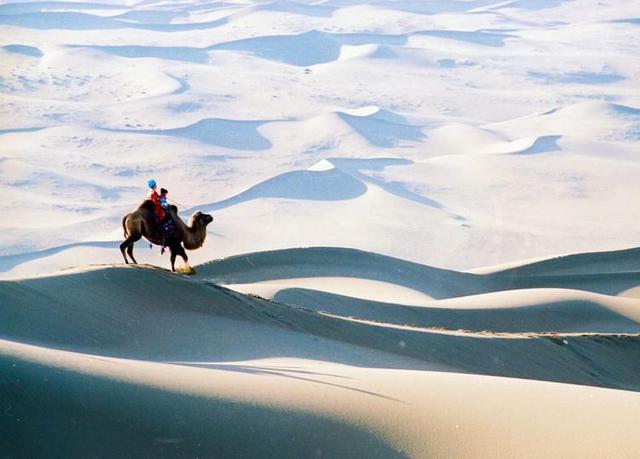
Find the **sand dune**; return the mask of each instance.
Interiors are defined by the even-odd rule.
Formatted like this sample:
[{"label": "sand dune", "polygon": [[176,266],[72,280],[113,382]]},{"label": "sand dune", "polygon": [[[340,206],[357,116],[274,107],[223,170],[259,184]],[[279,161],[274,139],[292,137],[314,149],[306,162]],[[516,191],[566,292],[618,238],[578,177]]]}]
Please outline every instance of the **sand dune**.
[{"label": "sand dune", "polygon": [[[303,277],[336,276],[356,277],[398,284],[424,293],[437,299],[442,299],[503,290],[541,288],[555,288],[576,289],[608,295],[616,295],[640,283],[637,267],[636,248],[620,251],[578,254],[537,262],[506,270],[487,269],[487,274],[477,274],[441,269],[365,252],[338,248],[307,248],[257,253],[229,258],[205,264],[200,269],[201,275],[215,282],[241,284],[270,280]],[[316,262],[308,262],[309,258]]]},{"label": "sand dune", "polygon": [[528,135],[532,133],[548,135],[565,135],[576,136],[585,127],[591,139],[625,141],[637,139],[640,132],[640,110],[634,107],[618,104],[596,101],[580,103],[566,107],[560,107],[542,114],[525,117],[487,126],[493,129],[504,129],[513,134],[522,135]]},{"label": "sand dune", "polygon": [[317,31],[311,31],[294,37],[288,36],[277,36],[254,38],[220,44],[211,47],[212,50],[240,50],[251,53],[260,57],[298,66],[309,66],[337,60],[340,50],[340,45],[328,34]]},{"label": "sand dune", "polygon": [[[637,301],[566,290],[514,290],[459,298],[461,291],[488,289],[496,280],[410,264],[403,265],[373,254],[336,253],[335,249],[300,250],[306,262],[298,262],[291,251],[255,254],[201,266],[196,279],[187,279],[156,269],[115,267],[2,283],[4,325],[4,334],[20,341],[116,356],[125,355],[143,358],[180,358],[181,351],[198,349],[199,356],[212,352],[219,359],[237,359],[249,352],[274,352],[298,358],[308,358],[304,346],[288,346],[259,345],[259,339],[270,339],[269,327],[284,328],[278,335],[289,332],[302,339],[308,333],[328,339],[400,355],[465,371],[474,368],[479,371],[478,355],[507,356],[530,348],[550,356],[540,360],[540,369],[510,357],[483,370],[490,374],[521,377],[540,373],[539,379],[593,383],[593,377],[574,371],[584,365],[573,349],[584,346],[597,352],[621,341],[634,349],[638,327]],[[448,300],[433,303],[428,307],[412,307],[340,298],[325,302],[331,295],[306,296],[306,303],[292,306],[264,301],[217,287],[211,280],[246,278],[275,277],[286,283],[288,268],[299,277],[315,277],[322,271],[344,276],[384,279],[388,283],[429,292],[442,292],[448,283]],[[545,364],[560,358],[577,360],[565,372],[546,373]],[[571,345],[558,350],[553,340],[543,332],[572,332]],[[519,331],[522,335],[440,331],[433,327],[444,327],[448,330],[464,329],[470,323],[478,331],[500,332]],[[243,332],[224,332],[230,320],[253,324]],[[253,337],[251,349],[238,345],[254,326],[265,331]],[[595,384],[635,387],[631,370],[626,380]],[[187,331],[196,317],[206,334],[195,334]],[[174,337],[155,347],[153,340],[168,333]],[[611,337],[601,343],[594,332],[602,332]],[[349,269],[348,261],[361,266],[361,270]],[[606,367],[615,364],[604,359],[598,363]],[[375,263],[361,264],[365,255]],[[460,349],[452,355],[442,349]],[[281,265],[283,259],[294,260],[286,266]],[[324,360],[332,360],[329,353],[323,352]],[[294,300],[304,296],[288,293]],[[185,338],[191,345],[178,344]],[[333,265],[326,263],[329,259],[338,260]],[[615,366],[625,357],[622,353]]]},{"label": "sand dune", "polygon": [[[157,23],[134,22],[120,16],[108,17],[81,12],[53,11],[40,11],[15,14],[0,14],[0,24],[40,30],[77,30],[84,31],[122,29],[138,29],[162,32],[181,32],[195,30],[211,29],[227,24],[227,18],[197,23],[175,24],[162,21]],[[156,14],[153,19],[158,19]]]},{"label": "sand dune", "polygon": [[[515,454],[533,450],[542,454],[579,455],[585,451],[633,456],[634,438],[638,433],[634,417],[639,405],[636,393],[499,378],[396,370],[371,370],[307,361],[260,361],[200,368],[172,364],[148,363],[47,350],[2,341],[2,367],[25,382],[15,396],[22,401],[14,411],[29,423],[9,425],[15,441],[7,445],[7,436],[2,439],[6,451],[68,455],[80,452],[173,455],[236,455],[257,454],[269,456],[326,455],[389,457],[442,455]],[[54,427],[36,443],[23,441],[23,427],[38,429],[37,420],[28,414],[47,408]],[[105,421],[98,434],[93,425],[97,412]],[[566,441],[582,432],[590,433],[578,443]],[[138,413],[125,424],[119,422],[123,413]],[[48,395],[54,387],[62,387],[56,400]]]},{"label": "sand dune", "polygon": [[33,57],[43,57],[43,52],[36,47],[14,44],[16,45],[6,45],[1,48],[12,53],[20,54]]},{"label": "sand dune", "polygon": [[161,136],[168,136],[189,139],[226,148],[244,150],[263,150],[271,148],[271,143],[257,132],[257,128],[264,124],[264,121],[241,120],[213,119],[203,119],[188,126],[172,129],[150,130],[121,130],[120,132],[129,132],[139,134],[145,134]]},{"label": "sand dune", "polygon": [[619,251],[573,254],[547,259],[500,271],[499,272],[503,274],[526,275],[567,275],[578,274],[576,275],[629,273],[640,270],[640,249],[634,248]]},{"label": "sand dune", "polygon": [[213,211],[240,203],[247,200],[265,198],[307,199],[318,200],[337,200],[352,199],[366,192],[366,186],[351,176],[335,169],[320,171],[313,170],[301,171],[294,171],[282,174],[254,186],[249,189],[223,201],[198,207],[203,211]]},{"label": "sand dune", "polygon": [[[634,228],[640,209],[634,202],[621,207],[618,196],[632,196],[637,189],[637,92],[634,87],[635,54],[624,44],[634,24],[606,22],[623,18],[628,6],[581,8],[574,2],[388,2],[264,3],[138,4],[47,2],[1,4],[0,14],[10,37],[0,51],[8,66],[2,75],[3,156],[0,189],[10,197],[9,226],[27,231],[18,245],[12,229],[0,248],[1,253],[23,255],[51,249],[50,257],[31,258],[3,276],[40,274],[75,264],[116,261],[109,250],[71,254],[61,245],[117,239],[119,218],[141,200],[148,174],[170,186],[172,197],[189,210],[228,203],[216,209],[219,226],[198,262],[246,252],[312,245],[353,247],[447,268],[468,269],[560,253],[612,249],[639,245]],[[366,193],[349,192],[317,177],[309,194],[300,187],[288,194],[269,187],[298,176],[324,160],[368,188]],[[572,12],[599,10],[597,19],[573,22]],[[539,51],[557,56],[573,56],[568,63],[542,61]],[[84,223],[78,237],[70,237],[67,223]],[[382,157],[397,161],[382,169],[372,168]],[[575,54],[575,46],[587,46],[589,53]],[[249,190],[255,191],[251,199],[238,199]],[[260,238],[246,228],[261,228]],[[611,41],[602,43],[602,27]],[[393,67],[379,59],[393,57]],[[54,222],[43,229],[38,220]]]},{"label": "sand dune", "polygon": [[143,58],[155,58],[169,60],[175,60],[196,63],[207,63],[210,59],[206,49],[185,47],[168,47],[146,46],[126,45],[128,46],[82,46],[85,48],[96,50],[103,53],[115,55],[121,57],[134,59]]},{"label": "sand dune", "polygon": [[272,290],[261,289],[261,284],[230,285],[229,287],[250,293],[265,294],[277,301],[335,314],[367,320],[376,320],[400,325],[409,324],[421,327],[437,327],[478,331],[490,330],[498,332],[570,332],[611,333],[622,332],[635,333],[640,332],[640,320],[637,301],[564,289],[528,289],[496,292],[438,301],[423,300],[419,303],[410,296],[390,291],[386,300],[384,288],[376,291],[377,298],[373,300],[352,291],[342,295],[335,293],[323,284],[301,286],[296,282],[283,281],[274,284],[268,283]]},{"label": "sand dune", "polygon": [[[244,455],[285,456],[313,455],[390,457],[425,456],[527,455],[527,451],[548,455],[612,454],[632,457],[636,450],[638,397],[635,393],[568,385],[501,378],[405,370],[378,370],[299,360],[254,361],[228,365],[192,366],[143,362],[71,353],[0,341],[2,370],[22,382],[13,391],[13,416],[20,416],[21,423],[10,423],[0,443],[5,451],[34,454],[102,454],[207,455],[240,456]],[[40,419],[29,415],[47,410],[49,428],[43,431]],[[35,442],[26,440],[25,432],[43,432]],[[96,415],[104,420],[96,430]],[[586,434],[579,442],[568,440]]]},{"label": "sand dune", "polygon": [[[4,449],[41,454],[45,447],[64,455],[80,451],[155,451],[159,454],[237,454],[317,451],[334,455],[422,456],[432,454],[524,454],[534,448],[537,453],[581,454],[615,438],[607,451],[622,455],[633,452],[638,429],[632,420],[640,404],[638,393],[610,389],[640,390],[635,363],[640,349],[640,301],[571,290],[557,289],[501,290],[504,274],[478,275],[438,269],[358,251],[318,248],[251,254],[201,265],[197,276],[188,278],[151,267],[98,266],[45,277],[0,282],[0,361],[8,380],[11,416],[22,418],[20,423],[3,420],[18,441],[4,442]],[[346,293],[357,293],[357,285],[343,276],[387,282],[389,297],[398,296],[400,286],[448,298],[417,307],[327,293],[321,285],[344,283]],[[285,288],[276,292],[275,302],[225,289],[212,282],[244,281],[247,293],[264,278],[296,283],[294,276],[315,282],[317,290]],[[548,438],[589,431],[590,441],[549,445]],[[33,414],[45,409],[53,411],[58,429],[48,430]],[[608,253],[609,266],[624,266],[627,253]],[[139,413],[125,430],[116,420],[124,413]],[[40,432],[41,442],[26,442],[25,432]],[[495,293],[461,296],[481,289]],[[380,282],[372,292],[386,292]],[[252,442],[238,440],[252,432]],[[580,255],[573,257],[576,270],[580,265]],[[53,435],[64,441],[49,445]],[[450,434],[460,438],[452,447]],[[63,387],[60,397],[50,395]],[[606,413],[615,413],[615,424]]]},{"label": "sand dune", "polygon": [[[640,284],[640,275],[628,265],[637,250],[577,255],[532,264],[492,274],[476,275],[436,269],[360,252],[337,249],[300,249],[279,252],[247,255],[203,265],[200,275],[247,293],[254,293],[286,303],[357,318],[393,323],[454,329],[532,332],[637,332],[640,319],[637,301],[610,295],[635,296],[635,287]],[[330,277],[341,275],[372,280],[368,290],[377,292],[377,299],[367,294],[366,287],[338,283]],[[415,293],[409,295],[401,290],[395,291],[375,282],[399,285]],[[579,270],[587,270],[588,259],[592,262],[590,274],[578,274]],[[536,275],[536,267],[547,273],[543,276]],[[554,265],[564,265],[565,271],[553,269]],[[429,295],[419,300],[418,292]],[[431,302],[430,297],[440,299]]]},{"label": "sand dune", "polygon": [[[638,87],[637,4],[588,0],[425,0],[33,1],[7,0],[0,7],[0,187],[3,208],[0,233],[0,457],[636,457],[640,448],[640,290],[639,181],[640,101]],[[134,250],[140,266],[124,266],[118,247],[122,239],[121,217],[142,201],[150,177],[166,188],[185,219],[198,210],[214,213],[204,246],[188,255],[198,274],[188,277],[167,272],[168,256],[141,239]]]}]

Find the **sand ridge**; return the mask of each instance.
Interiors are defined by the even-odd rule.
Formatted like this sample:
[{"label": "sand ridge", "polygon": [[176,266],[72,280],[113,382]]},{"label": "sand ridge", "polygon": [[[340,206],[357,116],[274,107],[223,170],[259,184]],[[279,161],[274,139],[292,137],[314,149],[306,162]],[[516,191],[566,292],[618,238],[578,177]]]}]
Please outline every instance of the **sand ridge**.
[{"label": "sand ridge", "polygon": [[[1,282],[0,361],[10,381],[20,382],[18,386],[3,386],[22,423],[5,422],[20,441],[5,447],[20,445],[35,454],[50,443],[27,443],[24,429],[41,429],[32,414],[45,407],[60,413],[70,412],[85,428],[56,417],[65,430],[64,441],[53,449],[66,454],[81,446],[90,451],[154,451],[160,454],[295,454],[319,450],[324,454],[392,457],[437,455],[510,454],[526,456],[533,450],[553,454],[605,453],[601,445],[617,439],[606,451],[628,456],[636,447],[637,428],[632,421],[640,401],[636,364],[640,349],[640,332],[636,300],[567,289],[502,290],[458,298],[451,287],[436,309],[449,316],[447,328],[439,327],[429,307],[376,302],[317,290],[306,296],[289,295],[287,304],[237,292],[214,283],[212,278],[278,279],[286,285],[287,275],[350,275],[408,282],[424,291],[440,276],[474,280],[474,288],[496,286],[491,275],[479,276],[428,267],[353,250],[314,248],[244,255],[200,265],[192,278],[147,266],[95,266],[42,277]],[[546,328],[529,311],[556,298],[567,299],[577,295],[609,308],[608,331],[559,331],[567,321],[562,308],[544,310]],[[497,327],[465,331],[465,313],[473,312],[470,322],[479,324],[496,311],[507,311],[502,323],[520,324],[522,331],[510,332]],[[549,445],[548,439],[579,433],[590,432],[590,441]],[[568,306],[577,325],[595,312],[576,303]],[[117,418],[118,412],[137,420],[125,431],[104,421]],[[353,310],[326,312],[326,298],[336,299]],[[60,383],[73,391],[53,401],[50,394]],[[517,302],[539,294],[540,305],[518,306]],[[627,304],[634,314],[614,314],[620,303]],[[85,429],[102,424],[106,438]],[[251,430],[255,442],[238,441]],[[321,276],[316,288],[326,284],[328,278]],[[623,427],[607,417],[626,420]],[[384,308],[396,308],[390,315],[383,314]]]}]

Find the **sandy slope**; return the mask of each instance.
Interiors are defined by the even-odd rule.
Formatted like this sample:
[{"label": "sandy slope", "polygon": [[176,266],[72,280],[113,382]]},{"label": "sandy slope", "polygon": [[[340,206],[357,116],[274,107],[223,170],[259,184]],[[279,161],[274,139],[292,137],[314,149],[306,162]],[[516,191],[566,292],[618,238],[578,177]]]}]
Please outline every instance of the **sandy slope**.
[{"label": "sandy slope", "polygon": [[[11,386],[12,407],[6,436],[1,440],[6,451],[40,455],[93,453],[113,455],[200,456],[329,456],[414,457],[539,456],[602,456],[633,457],[637,448],[638,425],[635,421],[640,399],[637,393],[587,387],[482,376],[355,367],[307,360],[282,359],[225,364],[179,365],[108,358],[52,350],[2,341],[0,347],[2,370],[21,383]],[[24,440],[26,433],[38,434],[34,441]],[[46,421],[34,414],[48,412]]]},{"label": "sandy slope", "polygon": [[[52,276],[0,282],[0,363],[6,376],[0,387],[8,404],[1,422],[12,435],[2,446],[10,452],[76,454],[81,450],[112,454],[207,455],[369,455],[387,457],[442,455],[613,455],[631,457],[637,448],[638,428],[633,420],[640,403],[637,359],[640,354],[640,301],[568,289],[516,289],[508,284],[515,276],[481,275],[442,270],[377,255],[342,249],[317,248],[250,254],[199,266],[199,275],[189,278],[148,267],[102,266]],[[376,286],[387,301],[410,288],[415,292],[434,292],[442,298],[427,305],[411,306],[354,298],[363,288],[343,277],[345,273]],[[244,281],[244,289],[260,285],[260,279],[278,279],[280,285],[307,279],[307,288],[276,291],[275,303],[229,290],[214,284],[224,278]],[[610,270],[625,266],[626,253],[606,254]],[[330,279],[340,284],[349,297],[323,290]],[[575,259],[573,270],[578,270],[584,255],[565,259],[566,268]],[[45,411],[53,414],[54,428],[39,416]],[[523,282],[529,278],[526,264],[517,277]],[[584,287],[594,287],[583,277]]]}]

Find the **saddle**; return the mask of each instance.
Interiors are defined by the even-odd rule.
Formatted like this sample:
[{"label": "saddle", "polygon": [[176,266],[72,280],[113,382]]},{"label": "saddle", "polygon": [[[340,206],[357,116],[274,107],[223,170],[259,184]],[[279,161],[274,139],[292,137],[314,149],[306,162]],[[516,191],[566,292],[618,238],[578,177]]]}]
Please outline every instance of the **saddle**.
[{"label": "saddle", "polygon": [[151,212],[156,218],[157,228],[164,238],[170,237],[174,235],[177,231],[177,227],[175,222],[172,217],[170,211],[165,211],[165,215],[163,219],[159,221],[157,215],[155,211],[155,206],[153,201],[146,199],[140,206],[140,208],[144,208]]},{"label": "saddle", "polygon": [[159,221],[158,227],[161,233],[164,237],[168,237],[172,236],[176,233],[177,229],[176,224],[171,216],[167,213],[166,217],[160,222]]}]

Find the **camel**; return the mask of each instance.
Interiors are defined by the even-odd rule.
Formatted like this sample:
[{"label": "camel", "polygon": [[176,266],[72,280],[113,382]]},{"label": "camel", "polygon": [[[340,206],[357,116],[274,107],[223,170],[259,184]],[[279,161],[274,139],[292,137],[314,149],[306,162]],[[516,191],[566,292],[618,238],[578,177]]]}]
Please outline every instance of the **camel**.
[{"label": "camel", "polygon": [[169,210],[176,226],[175,234],[168,237],[162,234],[158,227],[158,223],[153,208],[153,201],[145,200],[136,210],[124,216],[122,222],[125,240],[119,247],[126,263],[129,263],[127,253],[134,264],[138,264],[133,255],[134,243],[144,237],[150,242],[157,245],[166,245],[170,250],[171,270],[175,272],[175,260],[178,255],[182,257],[187,271],[194,272],[188,263],[188,257],[184,249],[194,250],[203,246],[206,236],[206,226],[213,221],[212,215],[195,212],[190,219],[187,226],[177,214],[177,207],[172,205]]}]

